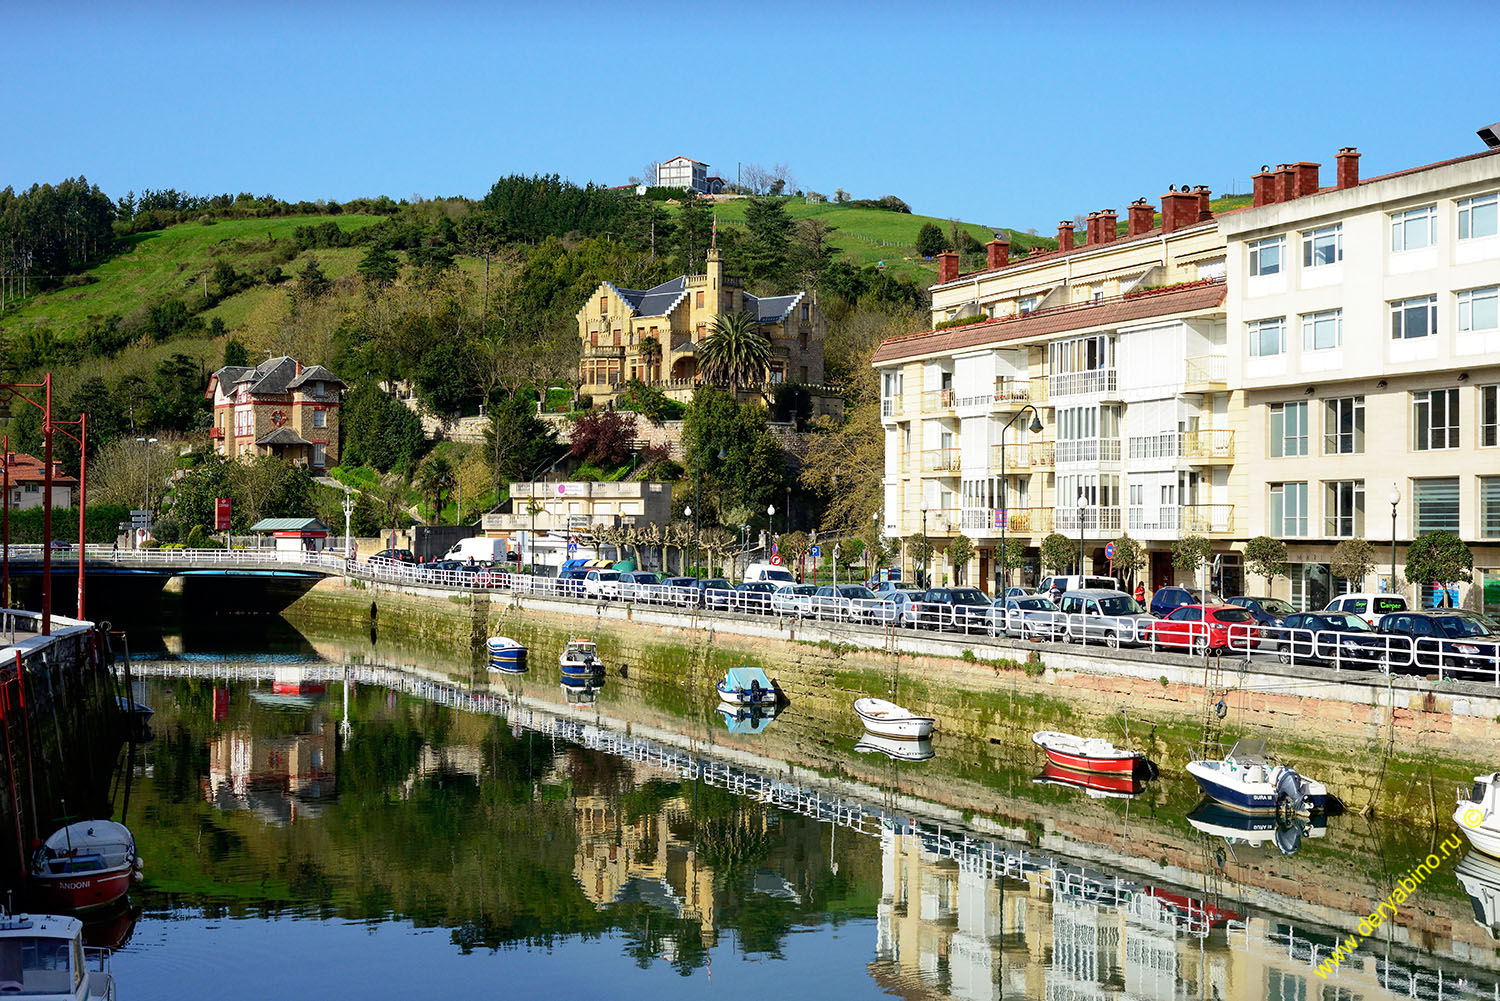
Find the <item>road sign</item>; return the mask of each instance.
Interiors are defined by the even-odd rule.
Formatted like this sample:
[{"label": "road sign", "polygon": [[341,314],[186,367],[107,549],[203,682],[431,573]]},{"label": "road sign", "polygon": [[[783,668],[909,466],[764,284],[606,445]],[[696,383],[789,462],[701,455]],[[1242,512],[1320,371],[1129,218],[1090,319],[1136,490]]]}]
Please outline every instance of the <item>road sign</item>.
[{"label": "road sign", "polygon": [[781,566],[783,562],[779,553],[773,553],[771,557],[770,561],[773,566]]},{"label": "road sign", "polygon": [[231,503],[230,498],[215,498],[215,531],[229,531],[231,523]]},{"label": "road sign", "polygon": [[810,554],[814,559],[820,558],[820,546],[815,545],[811,547]]},{"label": "road sign", "polygon": [[1104,548],[1104,553],[1107,560],[1113,560],[1115,553],[1115,546],[1113,542],[1108,542]]}]

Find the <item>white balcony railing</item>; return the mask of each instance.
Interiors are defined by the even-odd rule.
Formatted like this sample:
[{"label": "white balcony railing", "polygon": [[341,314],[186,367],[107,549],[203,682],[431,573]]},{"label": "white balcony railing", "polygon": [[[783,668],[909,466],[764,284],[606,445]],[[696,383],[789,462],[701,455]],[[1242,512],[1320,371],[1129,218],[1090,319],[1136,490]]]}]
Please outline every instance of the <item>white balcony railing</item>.
[{"label": "white balcony railing", "polygon": [[1060,463],[1119,462],[1121,454],[1121,441],[1117,438],[1110,439],[1093,439],[1061,440],[1056,443],[1056,461]]},{"label": "white balcony railing", "polygon": [[1050,397],[1080,395],[1096,395],[1117,390],[1117,374],[1115,369],[1109,368],[1070,373],[1054,374],[1049,377]]},{"label": "white balcony railing", "polygon": [[1061,533],[1076,532],[1080,530],[1080,513],[1082,517],[1082,528],[1085,533],[1093,533],[1097,538],[1101,535],[1120,531],[1122,522],[1122,513],[1120,507],[1092,508],[1078,509],[1058,507],[1055,514],[1056,531]]}]

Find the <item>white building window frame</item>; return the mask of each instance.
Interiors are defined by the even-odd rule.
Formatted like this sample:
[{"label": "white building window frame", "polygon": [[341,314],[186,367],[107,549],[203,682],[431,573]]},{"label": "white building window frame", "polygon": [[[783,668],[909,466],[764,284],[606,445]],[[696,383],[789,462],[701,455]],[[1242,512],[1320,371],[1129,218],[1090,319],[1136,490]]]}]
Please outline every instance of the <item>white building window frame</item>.
[{"label": "white building window frame", "polygon": [[1417,451],[1429,451],[1459,448],[1459,394],[1457,388],[1447,388],[1412,392],[1413,449]]},{"label": "white building window frame", "polygon": [[1274,458],[1303,457],[1308,454],[1308,406],[1306,401],[1289,401],[1270,405],[1268,410],[1270,438],[1269,455]]},{"label": "white building window frame", "polygon": [[1311,269],[1339,264],[1343,261],[1342,223],[1330,225],[1302,232],[1303,269]]},{"label": "white building window frame", "polygon": [[1493,237],[1500,233],[1500,191],[1458,200],[1456,204],[1457,212],[1457,240],[1483,239]]},{"label": "white building window frame", "polygon": [[1301,315],[1303,350],[1310,352],[1336,349],[1342,347],[1342,308]]},{"label": "white building window frame", "polygon": [[1390,213],[1391,253],[1401,253],[1424,249],[1436,245],[1436,204],[1432,204]]},{"label": "white building window frame", "polygon": [[1488,286],[1464,290],[1457,292],[1457,327],[1460,332],[1480,332],[1500,329],[1500,286]]},{"label": "white building window frame", "polygon": [[1270,357],[1284,354],[1286,349],[1286,319],[1284,316],[1251,321],[1246,324],[1246,334],[1250,357]]},{"label": "white building window frame", "polygon": [[1437,295],[1428,295],[1390,301],[1391,334],[1392,340],[1411,340],[1437,335]]},{"label": "white building window frame", "polygon": [[1274,236],[1248,243],[1249,273],[1252,277],[1273,275],[1282,273],[1285,266],[1285,247],[1286,241],[1284,236]]},{"label": "white building window frame", "polygon": [[1324,535],[1330,538],[1356,538],[1363,537],[1365,525],[1365,480],[1336,480],[1324,481]]},{"label": "white building window frame", "polygon": [[1365,450],[1365,397],[1357,396],[1331,398],[1324,400],[1323,455],[1363,454]]},{"label": "white building window frame", "polygon": [[1276,537],[1291,538],[1307,538],[1307,481],[1289,481],[1269,484],[1270,502],[1269,506],[1270,534]]},{"label": "white building window frame", "polygon": [[1479,447],[1484,448],[1500,447],[1500,385],[1491,384],[1478,387],[1476,405],[1479,431]]},{"label": "white building window frame", "polygon": [[1412,480],[1413,523],[1415,533],[1418,537],[1436,531],[1459,532],[1461,500],[1461,482],[1459,477],[1431,477]]}]

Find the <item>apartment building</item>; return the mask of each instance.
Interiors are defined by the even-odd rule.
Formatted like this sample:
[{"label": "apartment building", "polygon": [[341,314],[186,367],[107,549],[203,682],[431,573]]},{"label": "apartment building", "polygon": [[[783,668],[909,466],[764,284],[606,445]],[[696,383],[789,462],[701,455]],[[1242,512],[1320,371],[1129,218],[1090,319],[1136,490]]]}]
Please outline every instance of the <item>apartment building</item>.
[{"label": "apartment building", "polygon": [[[1285,539],[1291,561],[1290,578],[1273,581],[1272,591],[1303,607],[1318,607],[1341,588],[1389,586],[1390,567],[1384,565],[1366,581],[1337,582],[1329,572],[1332,549],[1341,539],[1366,538],[1385,565],[1394,542],[1396,575],[1403,576],[1406,544],[1435,529],[1457,532],[1475,553],[1475,584],[1462,597],[1472,607],[1500,608],[1500,310],[1499,149],[1368,179],[1359,177],[1359,153],[1350,147],[1338,151],[1335,184],[1322,186],[1317,163],[1282,165],[1256,174],[1252,208],[1221,219],[1228,273],[1229,379],[1244,391],[1247,433],[1239,436],[1237,462],[1247,481],[1245,532]],[[1413,582],[1406,594],[1427,596],[1429,582]]]},{"label": "apartment building", "polygon": [[[985,270],[960,276],[956,253],[941,254],[939,281],[933,288],[932,330],[887,341],[873,357],[882,386],[882,417],[886,434],[885,533],[895,537],[927,536],[939,552],[932,580],[959,578],[942,553],[960,532],[973,541],[978,555],[962,579],[990,590],[998,583],[1001,533],[1028,546],[1022,568],[1009,565],[1011,583],[1038,579],[1038,544],[1053,530],[1082,541],[1086,572],[1108,571],[1105,544],[1128,532],[1151,552],[1146,581],[1154,588],[1175,580],[1170,544],[1184,532],[1206,535],[1223,549],[1226,586],[1237,586],[1235,450],[1237,406],[1227,384],[1224,242],[1205,187],[1171,188],[1161,199],[1161,214],[1143,198],[1128,206],[1123,234],[1113,209],[1089,213],[1081,245],[1072,222],[1059,223],[1058,249],[1011,260],[1006,239],[991,241]],[[1032,406],[1044,429],[1031,433]]]}]

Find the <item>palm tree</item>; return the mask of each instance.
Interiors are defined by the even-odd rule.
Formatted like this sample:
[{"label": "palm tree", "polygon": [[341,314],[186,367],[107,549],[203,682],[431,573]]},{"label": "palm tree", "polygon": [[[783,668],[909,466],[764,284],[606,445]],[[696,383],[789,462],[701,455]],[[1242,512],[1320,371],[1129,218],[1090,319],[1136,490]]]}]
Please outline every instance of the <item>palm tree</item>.
[{"label": "palm tree", "polygon": [[710,333],[701,346],[700,353],[704,373],[712,378],[725,380],[732,390],[742,384],[764,381],[771,359],[771,345],[769,339],[761,332],[758,321],[748,311],[716,315]]},{"label": "palm tree", "polygon": [[648,384],[660,380],[660,364],[662,356],[662,346],[658,338],[653,336],[647,336],[640,341],[640,356],[646,367],[646,373],[642,381]]},{"label": "palm tree", "polygon": [[450,462],[443,455],[433,455],[419,468],[416,478],[416,485],[423,495],[424,500],[430,500],[433,507],[433,523],[441,522],[443,496],[445,492],[450,492],[454,482],[453,470]]}]

